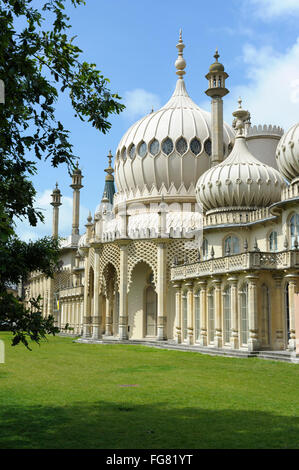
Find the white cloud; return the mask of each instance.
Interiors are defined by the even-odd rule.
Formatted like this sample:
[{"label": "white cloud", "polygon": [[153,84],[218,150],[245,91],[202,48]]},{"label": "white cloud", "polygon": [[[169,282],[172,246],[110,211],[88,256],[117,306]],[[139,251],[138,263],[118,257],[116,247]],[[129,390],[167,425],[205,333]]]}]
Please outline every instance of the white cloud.
[{"label": "white cloud", "polygon": [[[32,242],[41,237],[52,234],[52,220],[53,208],[50,204],[52,199],[51,196],[52,190],[48,189],[37,195],[35,206],[36,208],[40,209],[44,216],[44,223],[38,223],[37,227],[33,227],[26,221],[16,221],[16,232],[21,239],[28,242],[31,238]],[[59,235],[64,237],[70,235],[72,230],[72,197],[66,196],[62,196],[61,200],[62,204],[59,209]],[[80,234],[85,231],[84,225],[89,212],[88,209],[81,205],[80,208],[80,228],[81,226]]]},{"label": "white cloud", "polygon": [[248,85],[237,86],[231,90],[231,93],[226,100],[226,120],[232,122],[232,117],[230,113],[237,108],[237,100],[240,95],[243,100],[243,107],[250,110],[253,124],[274,124],[282,126],[286,130],[299,120],[299,113],[298,109],[299,97],[299,36],[296,43],[288,50],[283,55],[269,47],[263,47],[258,49],[248,43],[243,50],[244,74],[249,80]]},{"label": "white cloud", "polygon": [[283,15],[299,15],[299,0],[250,0],[251,4],[256,8],[257,15],[266,19]]},{"label": "white cloud", "polygon": [[138,89],[140,88],[125,92],[124,98],[124,102],[126,109],[123,114],[131,119],[135,119],[150,113],[152,109],[156,110],[160,108],[160,101],[158,96],[143,89]]}]

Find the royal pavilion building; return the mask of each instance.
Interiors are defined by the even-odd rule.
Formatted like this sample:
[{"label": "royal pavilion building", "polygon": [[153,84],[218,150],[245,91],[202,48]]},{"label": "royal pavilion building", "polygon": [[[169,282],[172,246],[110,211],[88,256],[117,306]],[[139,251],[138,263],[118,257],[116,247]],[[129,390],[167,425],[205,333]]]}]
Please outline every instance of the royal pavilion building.
[{"label": "royal pavilion building", "polygon": [[[81,342],[137,342],[170,348],[197,350],[201,352],[241,356],[257,356],[299,362],[299,122],[285,133],[279,126],[251,126],[249,112],[243,108],[240,98],[231,126],[223,121],[223,99],[229,92],[225,85],[228,75],[219,60],[218,50],[206,76],[208,83],[206,94],[211,98],[211,113],[201,109],[188,95],[184,80],[186,63],[183,54],[184,45],[180,34],[176,65],[177,83],[170,100],[160,109],[147,115],[131,126],[121,139],[115,153],[114,166],[109,152],[103,197],[94,214],[89,214],[83,235],[79,234],[79,211],[83,174],[77,166],[72,175],[73,203],[73,221],[71,235],[61,243],[61,261],[59,270],[53,279],[46,279],[41,273],[32,273],[27,288],[27,296],[42,295],[44,316],[53,314],[58,325],[64,333],[79,336]],[[53,217],[53,236],[58,237],[60,194],[57,184],[52,195]]]}]

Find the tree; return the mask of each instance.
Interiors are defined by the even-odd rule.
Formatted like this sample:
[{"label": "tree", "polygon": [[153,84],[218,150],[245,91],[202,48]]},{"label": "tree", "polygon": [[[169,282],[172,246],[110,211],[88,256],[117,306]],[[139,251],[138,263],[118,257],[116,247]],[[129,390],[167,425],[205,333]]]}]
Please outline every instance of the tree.
[{"label": "tree", "polygon": [[[120,113],[124,108],[117,94],[111,94],[107,87],[109,81],[96,69],[96,65],[81,61],[82,50],[74,43],[76,37],[69,37],[70,19],[65,12],[65,0],[45,0],[39,9],[32,7],[32,0],[0,0],[0,77],[5,83],[5,104],[0,104],[0,149],[1,153],[0,166],[0,321],[5,321],[10,324],[14,334],[13,344],[17,344],[21,341],[28,347],[27,336],[38,342],[48,333],[57,333],[53,318],[43,319],[39,307],[39,299],[31,299],[31,308],[27,308],[11,295],[7,293],[7,286],[25,279],[31,271],[38,270],[49,276],[53,276],[59,259],[59,249],[57,241],[47,237],[34,243],[26,243],[18,239],[14,230],[14,218],[27,218],[32,226],[43,220],[43,214],[33,206],[36,192],[30,177],[37,173],[36,160],[48,160],[54,168],[65,162],[71,172],[78,157],[74,155],[69,137],[69,132],[57,118],[55,114],[55,103],[60,93],[68,93],[75,115],[80,119],[89,123],[101,132],[105,133],[112,127],[107,118],[113,113]],[[84,0],[68,0],[75,7],[85,4]],[[25,26],[18,32],[16,25],[21,20],[25,20]],[[46,30],[44,26],[50,22],[52,29]]]}]

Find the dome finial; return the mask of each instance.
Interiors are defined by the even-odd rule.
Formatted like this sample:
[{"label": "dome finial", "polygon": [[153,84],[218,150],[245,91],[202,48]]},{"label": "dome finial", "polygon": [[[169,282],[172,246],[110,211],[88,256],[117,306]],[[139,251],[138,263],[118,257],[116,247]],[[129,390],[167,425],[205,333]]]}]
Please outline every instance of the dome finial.
[{"label": "dome finial", "polygon": [[216,62],[218,62],[218,58],[220,57],[218,50],[218,46],[216,49],[216,51],[214,57],[216,60]]},{"label": "dome finial", "polygon": [[250,115],[248,111],[244,110],[242,107],[242,101],[241,97],[239,97],[238,102],[239,106],[237,110],[232,113],[235,118],[233,123],[233,127],[235,128],[237,133],[236,137],[243,137],[245,136],[244,131],[245,127],[245,123],[248,119]]},{"label": "dome finial", "polygon": [[178,57],[175,63],[175,66],[177,70],[176,74],[179,76],[179,79],[183,79],[183,76],[186,72],[184,70],[186,66],[186,62],[184,58],[183,57],[183,50],[185,47],[185,46],[182,40],[182,29],[180,29],[179,37],[179,41],[177,45],[176,46],[178,50]]},{"label": "dome finial", "polygon": [[108,168],[107,168],[104,170],[107,174],[105,181],[114,181],[113,175],[114,171],[114,170],[111,164],[113,156],[111,152],[111,150],[109,150],[109,152],[107,156],[108,158]]}]

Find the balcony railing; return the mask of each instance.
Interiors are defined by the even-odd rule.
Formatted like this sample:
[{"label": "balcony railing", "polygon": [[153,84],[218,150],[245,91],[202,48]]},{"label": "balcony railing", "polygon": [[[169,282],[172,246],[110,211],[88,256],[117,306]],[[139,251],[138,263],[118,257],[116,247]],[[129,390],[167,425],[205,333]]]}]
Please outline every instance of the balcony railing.
[{"label": "balcony railing", "polygon": [[189,264],[174,266],[171,269],[171,279],[172,281],[204,276],[244,271],[245,270],[275,270],[293,268],[299,268],[299,251],[294,250],[276,253],[270,252],[249,252],[212,259],[205,261]]},{"label": "balcony railing", "polygon": [[71,297],[83,296],[84,291],[84,287],[81,285],[82,286],[71,287],[67,287],[69,288],[63,287],[59,292],[59,296],[60,298]]}]

